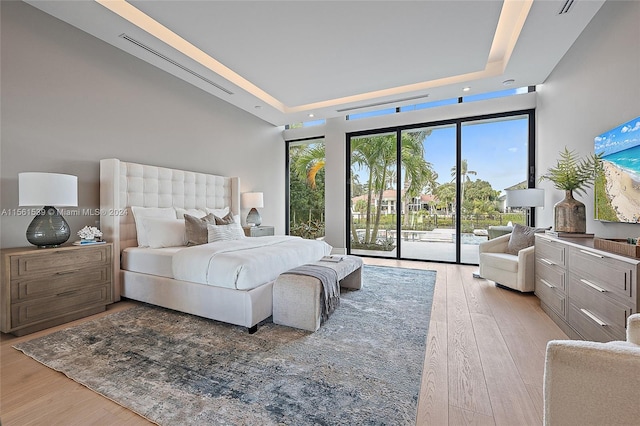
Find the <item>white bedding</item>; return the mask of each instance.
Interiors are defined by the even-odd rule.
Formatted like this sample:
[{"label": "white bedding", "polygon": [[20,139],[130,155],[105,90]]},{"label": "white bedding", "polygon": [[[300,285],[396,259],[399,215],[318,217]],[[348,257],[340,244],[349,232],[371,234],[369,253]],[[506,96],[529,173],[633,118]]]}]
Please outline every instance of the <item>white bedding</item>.
[{"label": "white bedding", "polygon": [[281,273],[298,266],[319,260],[322,256],[330,254],[331,246],[323,241],[303,239],[299,237],[287,236],[269,236],[256,238],[244,238],[236,240],[215,242],[181,249],[173,255],[172,271],[175,279],[226,288],[242,290],[252,289],[276,279]]},{"label": "white bedding", "polygon": [[122,257],[122,264],[121,268],[125,270],[170,278],[173,278],[172,265],[172,259],[173,255],[185,247],[173,247],[156,249],[140,247],[130,247],[123,250]]}]

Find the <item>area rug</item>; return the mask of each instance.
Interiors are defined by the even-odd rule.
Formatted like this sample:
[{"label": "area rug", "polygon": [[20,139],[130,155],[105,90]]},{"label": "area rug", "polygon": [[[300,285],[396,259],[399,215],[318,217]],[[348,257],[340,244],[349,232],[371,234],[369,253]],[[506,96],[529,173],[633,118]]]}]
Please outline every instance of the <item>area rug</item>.
[{"label": "area rug", "polygon": [[313,333],[273,324],[270,319],[263,322],[252,336],[243,328],[147,305],[142,305],[15,345],[18,350],[125,407],[160,425],[361,425],[414,425],[436,272],[365,265],[363,272],[363,288],[358,291],[343,291],[339,308],[317,332]]}]

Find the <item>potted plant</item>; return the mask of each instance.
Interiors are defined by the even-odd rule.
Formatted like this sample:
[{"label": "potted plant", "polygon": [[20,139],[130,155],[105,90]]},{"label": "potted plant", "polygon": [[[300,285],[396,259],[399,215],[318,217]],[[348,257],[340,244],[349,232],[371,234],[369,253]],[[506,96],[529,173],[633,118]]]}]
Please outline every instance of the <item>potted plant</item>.
[{"label": "potted plant", "polygon": [[555,167],[550,167],[545,174],[541,176],[540,180],[548,180],[554,183],[554,188],[565,191],[565,198],[554,205],[554,230],[559,232],[576,233],[586,233],[586,218],[585,205],[573,197],[573,192],[583,195],[586,189],[592,186],[601,168],[601,154],[592,154],[580,159],[574,151],[569,151],[566,147],[560,153],[560,158],[557,162]]}]

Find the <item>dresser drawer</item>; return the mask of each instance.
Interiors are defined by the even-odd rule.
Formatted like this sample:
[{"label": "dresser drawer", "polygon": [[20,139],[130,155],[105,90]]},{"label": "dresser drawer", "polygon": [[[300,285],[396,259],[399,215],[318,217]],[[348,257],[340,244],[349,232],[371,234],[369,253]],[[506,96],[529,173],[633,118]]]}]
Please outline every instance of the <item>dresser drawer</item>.
[{"label": "dresser drawer", "polygon": [[566,301],[567,299],[565,293],[557,287],[542,279],[537,275],[535,285],[535,294],[541,301],[555,311],[561,318],[566,318]]},{"label": "dresser drawer", "polygon": [[12,280],[11,285],[11,299],[12,303],[19,303],[31,299],[50,296],[54,296],[61,293],[65,293],[71,290],[90,287],[98,285],[99,286],[110,282],[112,270],[108,264],[97,268],[65,271],[58,272],[48,277],[41,277]]},{"label": "dresser drawer", "polygon": [[567,274],[566,270],[560,267],[556,266],[551,266],[544,262],[537,260],[535,267],[535,272],[540,281],[557,289],[563,292],[567,291],[566,290],[566,278]]},{"label": "dresser drawer", "polygon": [[601,321],[607,324],[617,334],[621,334],[624,338],[627,316],[632,313],[632,309],[628,306],[619,303],[608,297],[603,293],[573,276],[569,284],[569,296],[573,305],[580,309],[586,309]]},{"label": "dresser drawer", "polygon": [[79,288],[54,296],[30,300],[20,303],[11,305],[11,324],[12,328],[19,327],[43,321],[99,306],[103,306],[111,302],[111,286],[109,282],[102,285],[85,288]]},{"label": "dresser drawer", "polygon": [[591,312],[588,309],[577,306],[573,302],[569,304],[568,315],[568,321],[571,326],[583,339],[602,342],[606,342],[616,340],[625,340],[625,333],[621,334],[610,326],[606,325],[605,326],[601,325],[596,321],[600,320]]},{"label": "dresser drawer", "polygon": [[566,257],[567,247],[564,245],[555,241],[549,240],[541,236],[537,236],[535,242],[535,247],[536,257],[539,261],[549,265],[557,265],[561,267],[566,267]]},{"label": "dresser drawer", "polygon": [[76,271],[81,268],[92,267],[99,265],[109,265],[111,261],[111,245],[97,245],[90,247],[82,247],[78,249],[58,248],[60,249],[49,249],[30,252],[19,256],[12,256],[11,261],[11,279],[35,276],[45,274],[49,275],[52,274]]},{"label": "dresser drawer", "polygon": [[583,279],[609,293],[609,296],[615,297],[616,296],[623,301],[629,300],[632,295],[632,266],[628,263],[604,256],[588,250],[578,249],[572,249],[570,253],[570,260],[572,275],[579,279]]}]

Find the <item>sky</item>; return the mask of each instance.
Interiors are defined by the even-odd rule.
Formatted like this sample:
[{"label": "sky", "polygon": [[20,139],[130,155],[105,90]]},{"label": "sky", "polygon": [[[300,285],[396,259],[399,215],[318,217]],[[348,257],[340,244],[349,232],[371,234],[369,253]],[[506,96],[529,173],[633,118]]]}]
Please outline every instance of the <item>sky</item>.
[{"label": "sky", "polygon": [[640,116],[627,122],[596,137],[594,140],[595,153],[601,153],[605,156],[630,148],[640,145]]},{"label": "sky", "polygon": [[[468,170],[477,172],[477,175],[468,175],[472,180],[481,179],[489,182],[495,190],[501,191],[527,179],[528,157],[528,120],[526,116],[522,118],[496,121],[484,121],[477,124],[467,124],[462,126],[462,158],[467,160]],[[442,184],[451,181],[451,169],[455,164],[456,160],[455,133],[455,125],[434,129],[424,142],[425,150],[425,159],[431,163],[439,176],[438,182]]]}]

